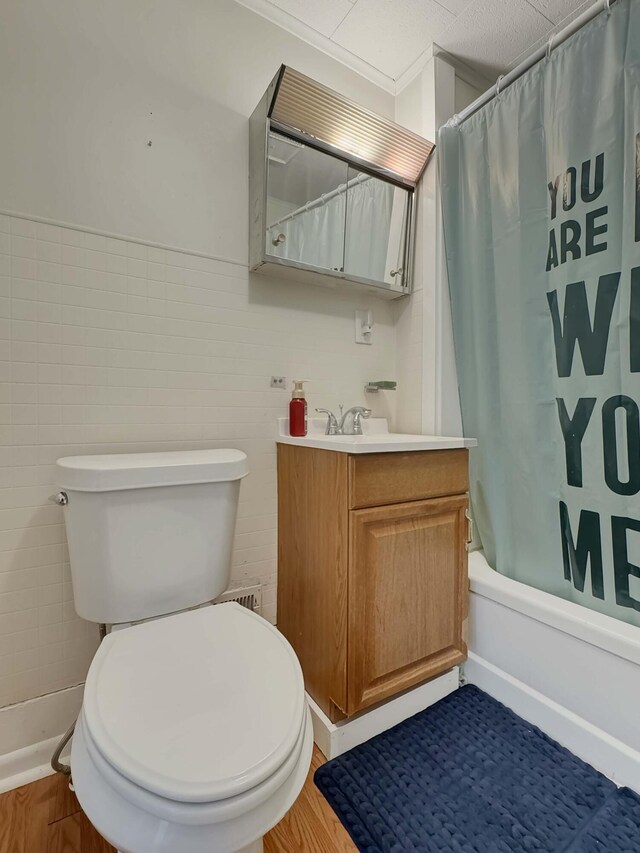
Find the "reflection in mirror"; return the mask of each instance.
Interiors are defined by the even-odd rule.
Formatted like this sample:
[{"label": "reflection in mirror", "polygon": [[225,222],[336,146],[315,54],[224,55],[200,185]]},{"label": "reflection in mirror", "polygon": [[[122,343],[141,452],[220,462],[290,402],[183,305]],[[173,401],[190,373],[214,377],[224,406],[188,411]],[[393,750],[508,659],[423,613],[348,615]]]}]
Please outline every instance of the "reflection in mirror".
[{"label": "reflection in mirror", "polygon": [[397,289],[402,285],[404,272],[406,236],[409,208],[409,193],[404,189],[349,167],[346,200],[345,272],[354,277],[386,283]]},{"label": "reflection in mirror", "polygon": [[411,271],[416,220],[415,192],[433,148],[433,144],[389,120],[352,102],[283,64],[250,117],[249,130],[249,270],[293,281],[332,286],[354,287],[388,300],[411,293]]},{"label": "reflection in mirror", "polygon": [[404,265],[410,193],[406,190],[353,168],[343,161],[270,130],[268,155],[266,252],[270,256],[320,269],[343,272],[352,277],[374,282],[383,282],[393,289],[401,289],[404,282]]},{"label": "reflection in mirror", "polygon": [[269,255],[314,267],[343,272],[344,264],[346,200],[345,188],[348,178],[348,167],[345,162],[276,133],[269,131],[266,215],[267,219],[266,250]]}]

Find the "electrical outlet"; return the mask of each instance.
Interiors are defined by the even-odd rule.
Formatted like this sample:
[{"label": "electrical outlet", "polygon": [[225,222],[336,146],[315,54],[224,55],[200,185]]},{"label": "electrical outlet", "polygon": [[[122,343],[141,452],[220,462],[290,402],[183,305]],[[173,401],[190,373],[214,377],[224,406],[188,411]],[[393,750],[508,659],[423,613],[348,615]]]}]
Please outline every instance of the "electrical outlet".
[{"label": "electrical outlet", "polygon": [[271,376],[270,387],[280,389],[286,390],[286,377],[278,376]]}]

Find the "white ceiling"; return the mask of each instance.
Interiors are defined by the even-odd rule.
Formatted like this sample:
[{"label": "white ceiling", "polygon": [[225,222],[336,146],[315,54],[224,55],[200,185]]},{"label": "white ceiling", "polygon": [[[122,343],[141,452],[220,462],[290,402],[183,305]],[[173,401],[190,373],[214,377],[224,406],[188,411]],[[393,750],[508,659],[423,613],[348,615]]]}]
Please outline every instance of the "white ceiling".
[{"label": "white ceiling", "polygon": [[397,92],[414,76],[421,63],[430,57],[435,44],[487,79],[492,81],[569,20],[591,4],[594,0],[237,0],[239,2],[342,60],[390,91]]}]

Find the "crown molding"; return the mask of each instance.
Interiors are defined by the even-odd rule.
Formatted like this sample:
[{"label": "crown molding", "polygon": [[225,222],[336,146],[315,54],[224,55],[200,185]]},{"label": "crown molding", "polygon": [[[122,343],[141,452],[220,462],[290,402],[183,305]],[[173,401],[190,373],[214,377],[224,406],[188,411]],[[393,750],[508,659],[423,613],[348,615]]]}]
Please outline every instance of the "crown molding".
[{"label": "crown molding", "polygon": [[433,52],[433,56],[441,57],[445,61],[454,68],[457,76],[481,92],[483,92],[494,86],[496,81],[486,77],[462,60],[442,48],[436,43],[432,44]]},{"label": "crown molding", "polygon": [[434,56],[434,45],[430,44],[428,48],[421,53],[395,81],[395,94],[398,95],[411,83],[415,80],[424,69],[428,63]]},{"label": "crown molding", "polygon": [[396,84],[393,78],[375,68],[349,51],[318,32],[303,22],[266,0],[235,0],[241,5],[273,23],[338,61],[358,74],[392,95],[396,95]]},{"label": "crown molding", "polygon": [[458,76],[481,91],[489,88],[496,82],[486,78],[464,62],[441,48],[435,43],[430,44],[408,67],[396,80],[382,72],[292,15],[267,0],[236,0],[236,2],[336,60],[391,95],[397,96],[411,83],[415,80],[433,58],[438,55],[454,67]]},{"label": "crown molding", "polygon": [[488,79],[462,60],[442,48],[434,42],[397,78],[395,95],[400,94],[407,86],[411,84],[433,58],[439,57],[453,67],[457,76],[482,92],[492,87],[496,82]]}]

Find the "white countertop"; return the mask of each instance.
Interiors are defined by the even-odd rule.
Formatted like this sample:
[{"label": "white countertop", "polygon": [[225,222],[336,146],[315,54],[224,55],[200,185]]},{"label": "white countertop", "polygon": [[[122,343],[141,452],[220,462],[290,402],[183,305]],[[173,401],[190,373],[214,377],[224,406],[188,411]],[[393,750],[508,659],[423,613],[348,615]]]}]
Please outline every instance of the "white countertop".
[{"label": "white countertop", "polygon": [[278,443],[357,454],[406,451],[438,450],[475,447],[478,441],[469,438],[393,433],[389,433],[387,420],[383,418],[362,419],[363,436],[345,435],[331,436],[325,435],[326,418],[308,418],[308,434],[304,437],[293,437],[289,435],[289,423],[287,418],[278,418]]}]

